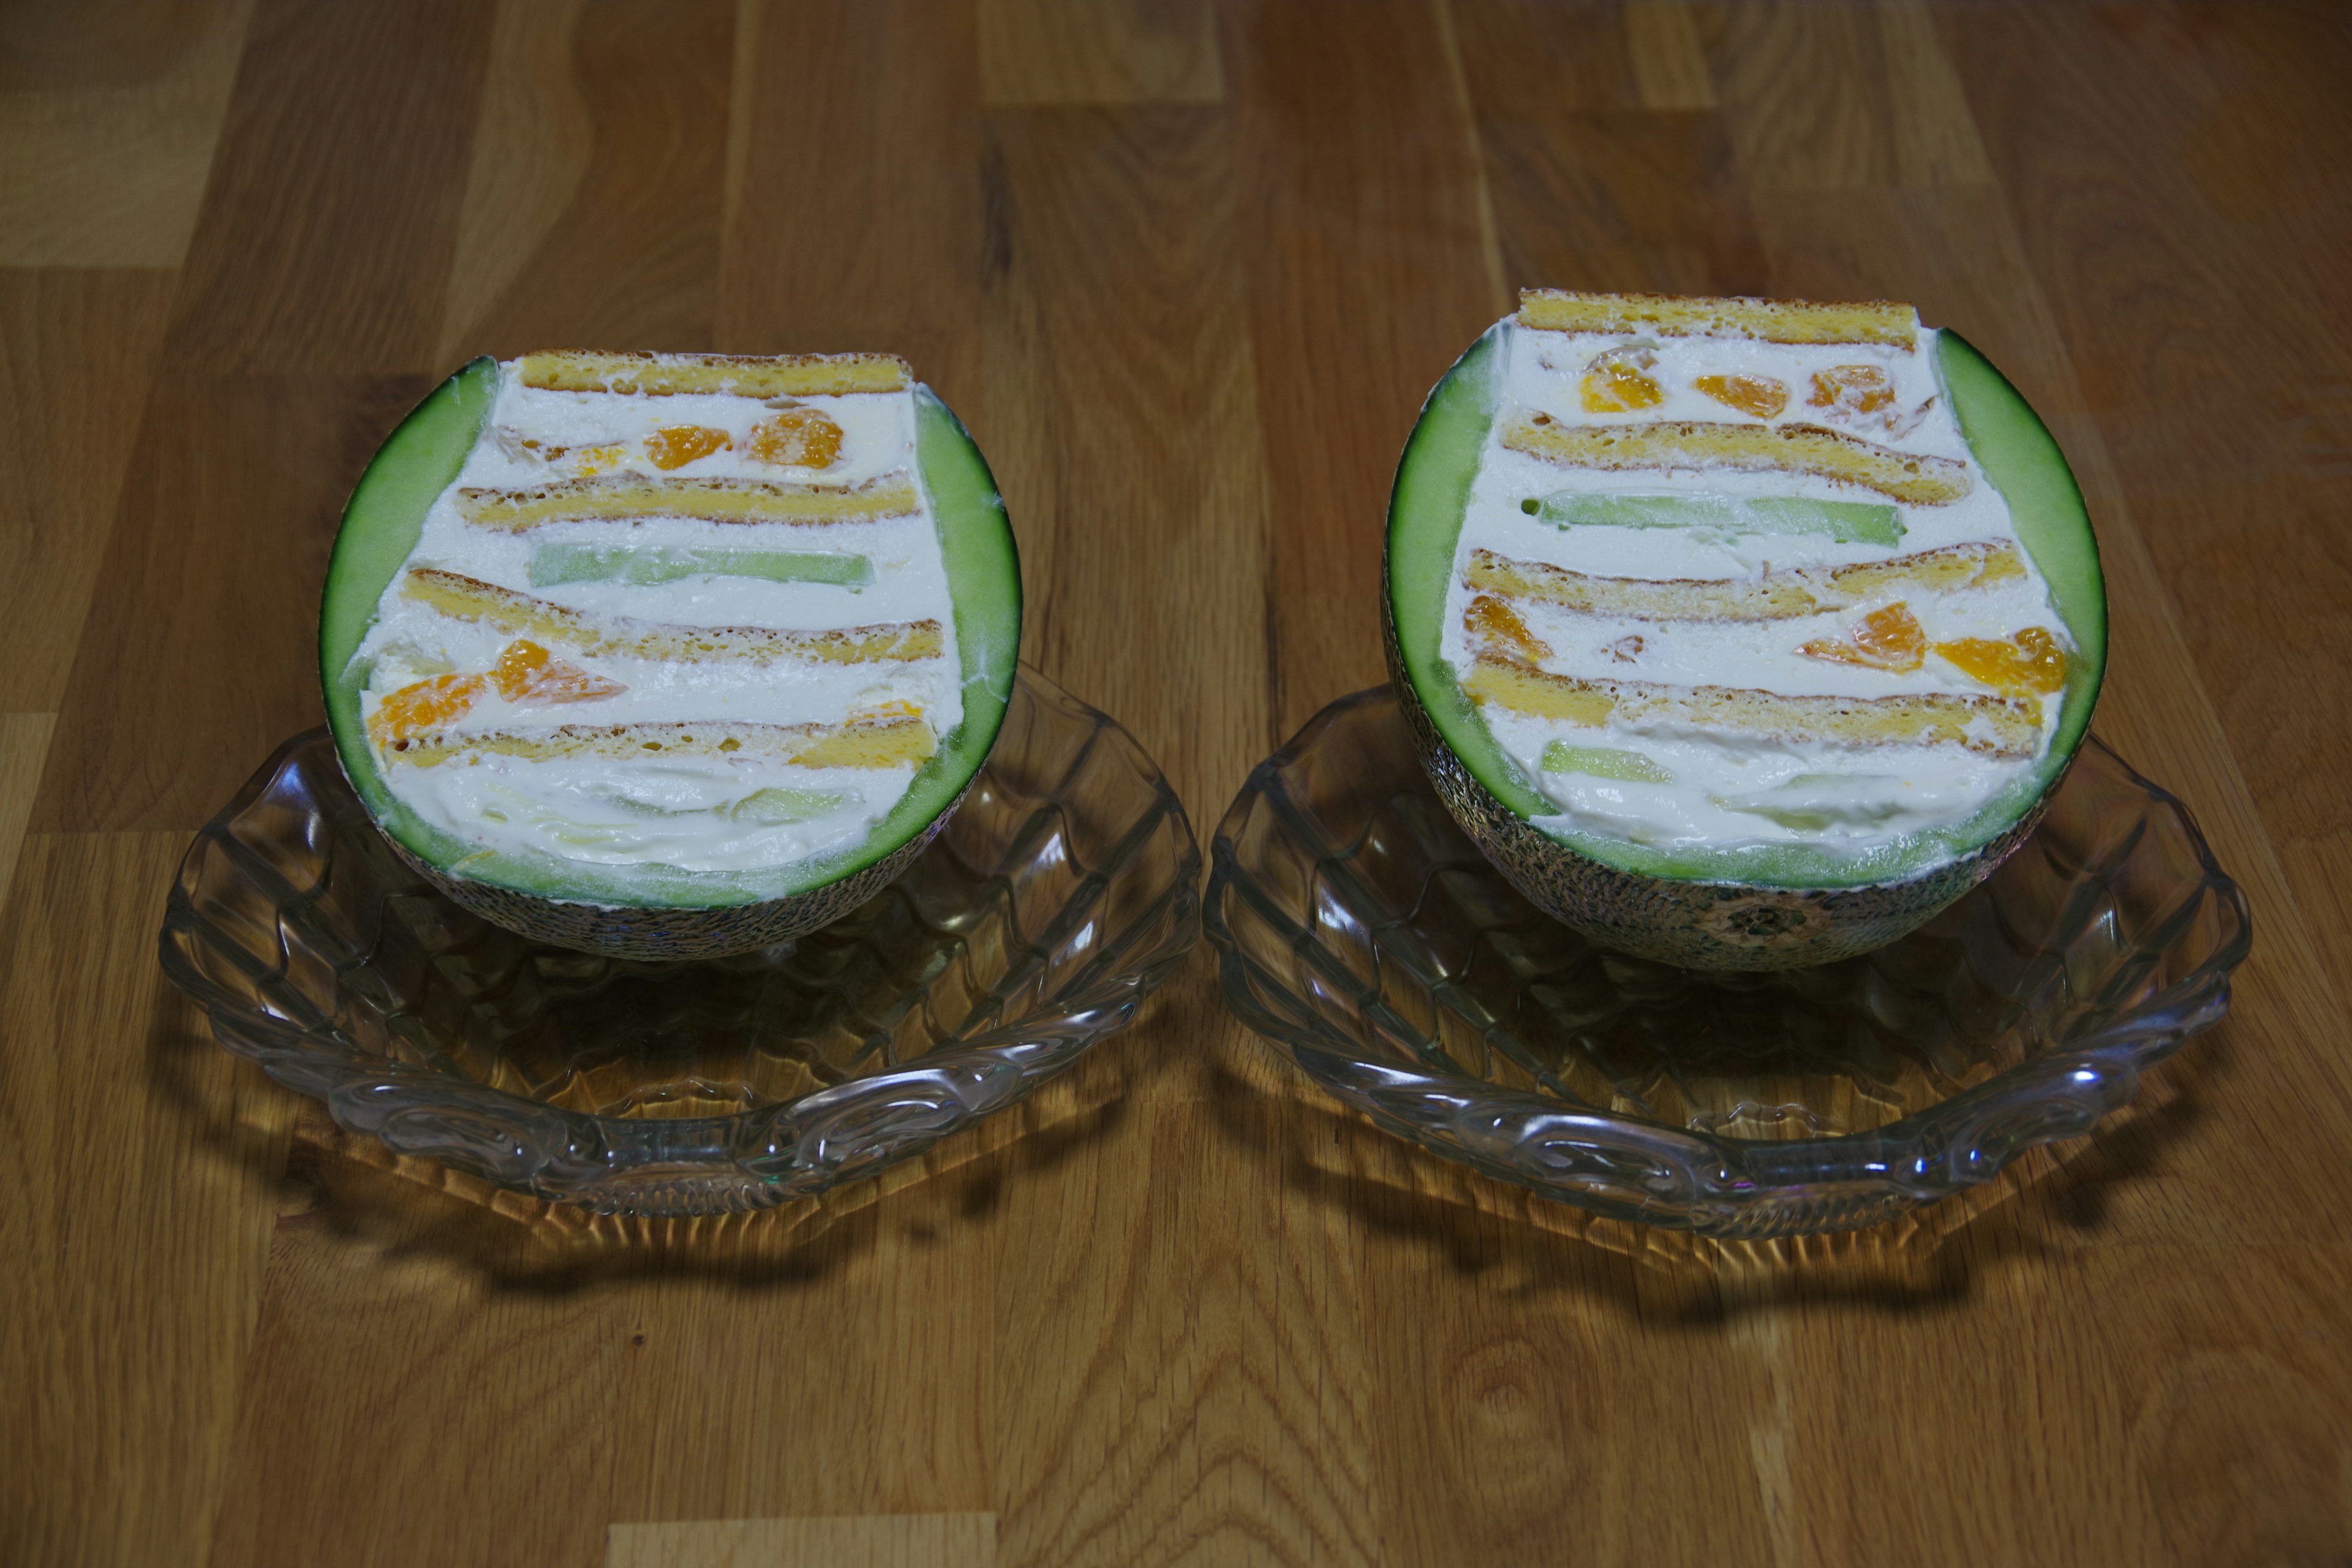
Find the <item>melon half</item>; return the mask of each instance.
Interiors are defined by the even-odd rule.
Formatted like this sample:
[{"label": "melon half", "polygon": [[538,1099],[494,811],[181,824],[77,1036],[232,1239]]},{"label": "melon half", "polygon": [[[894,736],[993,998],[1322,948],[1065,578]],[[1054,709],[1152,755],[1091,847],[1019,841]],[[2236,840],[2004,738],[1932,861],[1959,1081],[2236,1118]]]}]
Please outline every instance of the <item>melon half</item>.
[{"label": "melon half", "polygon": [[[338,757],[357,796],[400,856],[453,901],[511,931],[561,946],[633,958],[701,958],[750,950],[814,929],[856,907],[909,865],[943,826],[989,754],[1013,693],[1023,605],[1015,543],[993,478],[970,435],[945,405],[887,356],[833,356],[875,365],[912,413],[903,419],[909,462],[884,479],[902,494],[898,527],[929,517],[921,551],[946,584],[924,647],[881,647],[877,658],[946,659],[934,676],[956,699],[951,723],[929,727],[903,702],[845,725],[739,722],[806,670],[803,655],[842,660],[873,652],[834,627],[859,618],[824,598],[859,593],[876,568],[860,555],[857,488],[830,486],[805,429],[836,430],[779,389],[863,393],[824,356],[761,361],[709,355],[567,355],[471,363],[426,397],[382,445],[350,497],[331,555],[319,628],[321,679]],[[562,757],[566,789],[597,788],[601,769],[621,781],[662,744],[704,769],[751,768],[763,747],[770,772],[746,777],[754,858],[711,865],[629,858],[592,826],[562,841],[520,841],[466,820],[417,782],[448,783],[467,767],[514,773],[518,758]],[[493,437],[518,447],[493,414],[529,363],[542,362],[530,385],[582,403],[660,403],[648,393],[750,392],[753,427],[793,483],[692,479],[695,460],[725,434],[655,431],[640,444],[641,481],[624,472],[573,479],[553,468],[544,495],[586,495],[616,516],[561,518],[541,532],[532,491],[462,490]],[[486,692],[523,657],[533,659],[546,709],[494,702],[496,725],[408,706],[389,706],[379,620],[416,612],[415,601],[506,646],[504,658],[431,679]],[[798,763],[867,764],[891,762],[888,803],[806,855],[759,861],[760,831],[866,797],[796,787]],[[819,606],[817,630],[782,621],[666,626],[663,618],[587,613],[641,595],[667,606],[710,582],[735,595],[787,592]],[[448,538],[450,510],[462,492],[473,512],[529,544],[529,575],[487,584],[436,560],[427,519]],[[664,711],[644,696],[665,681],[663,660],[734,659],[730,705],[702,710],[683,698]],[[633,805],[682,841],[694,841],[696,799]],[[628,723],[606,722],[596,700],[634,682],[641,690]],[[781,494],[795,513],[784,521],[760,512]],[[593,853],[566,853],[569,841],[602,845]],[[824,515],[845,494],[845,520]]]},{"label": "melon half", "polygon": [[[1688,967],[1766,970],[1826,962],[1869,950],[1911,931],[1984,878],[2029,834],[2086,733],[2106,661],[2106,605],[2096,542],[2078,487],[2056,442],[2024,398],[1981,353],[1949,330],[1921,347],[1982,481],[1995,488],[2071,644],[2058,704],[2037,756],[1964,817],[1856,850],[1801,842],[1651,842],[1579,828],[1523,760],[1498,743],[1478,679],[1444,650],[1450,588],[1463,569],[1465,517],[1500,418],[1518,418],[1503,389],[1507,337],[1527,312],[1500,322],[1461,356],[1430,395],[1402,454],[1391,495],[1383,561],[1383,617],[1388,667],[1428,774],[1454,817],[1503,874],[1538,907],[1604,946]],[[1679,507],[1640,495],[1654,476],[1609,475],[1633,499],[1580,497],[1578,516],[1624,521],[1631,507]],[[1767,308],[1759,301],[1677,301],[1637,296],[1552,296],[1570,302],[1636,300],[1652,321],[1683,307]],[[1612,776],[1638,780],[1647,764],[1635,758]],[[1864,510],[1857,503],[1832,502],[1820,516]],[[1503,657],[1495,668],[1525,673]]]}]

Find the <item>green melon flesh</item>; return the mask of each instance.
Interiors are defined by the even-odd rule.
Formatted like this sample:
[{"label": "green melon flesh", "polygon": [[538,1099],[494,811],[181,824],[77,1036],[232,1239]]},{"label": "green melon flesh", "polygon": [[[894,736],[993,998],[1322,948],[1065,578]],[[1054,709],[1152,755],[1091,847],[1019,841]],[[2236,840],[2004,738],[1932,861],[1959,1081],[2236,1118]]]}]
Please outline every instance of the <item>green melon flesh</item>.
[{"label": "green melon flesh", "polygon": [[781,582],[804,582],[860,588],[875,580],[871,563],[865,556],[845,553],[795,552],[718,547],[684,549],[552,543],[534,548],[527,569],[530,586],[541,587],[585,581],[614,581],[635,585],[653,585],[699,576],[739,576]]},{"label": "green melon flesh", "polygon": [[1526,499],[1521,510],[1559,527],[1607,526],[1635,528],[1688,528],[1729,536],[1818,534],[1843,542],[1868,542],[1894,548],[1906,533],[1894,505],[1793,498],[1738,499],[1709,496],[1616,495],[1569,492],[1550,497]]},{"label": "green melon flesh", "polygon": [[1468,498],[1497,407],[1501,325],[1466,351],[1431,394],[1402,458],[1391,496],[1385,562],[1389,607],[1399,655],[1412,690],[1442,740],[1485,788],[1514,812],[1574,851],[1622,870],[1662,878],[1790,889],[1856,887],[1904,880],[1989,843],[2032,806],[2082,742],[2100,688],[2106,654],[2106,606],[2096,542],[2078,487],[2056,442],[2022,396],[1975,348],[1948,329],[1937,334],[1936,369],[1972,453],[2011,511],[2018,536],[2049,586],[2053,600],[2075,645],[2052,749],[2042,762],[1964,822],[1901,838],[1858,854],[1806,845],[1661,850],[1560,827],[1558,809],[1496,742],[1440,650],[1444,608]]},{"label": "green melon flesh", "polygon": [[[708,909],[765,901],[827,886],[877,861],[915,837],[952,804],[989,754],[1013,689],[1022,607],[1017,552],[1001,498],[988,466],[960,420],[926,387],[916,388],[918,468],[932,506],[949,580],[962,675],[962,720],[917,773],[908,792],[862,841],[822,857],[779,868],[731,872],[690,872],[668,867],[598,867],[531,853],[481,853],[418,816],[393,794],[365,738],[361,699],[370,671],[358,656],[384,591],[415,546],[433,503],[459,473],[489,412],[499,380],[496,362],[478,358],[432,393],[383,443],[350,498],[335,543],[321,605],[320,655],[329,720],[346,774],[377,824],[422,861],[470,880],[555,900],[625,908]],[[779,796],[763,804],[778,811],[793,804]]]}]

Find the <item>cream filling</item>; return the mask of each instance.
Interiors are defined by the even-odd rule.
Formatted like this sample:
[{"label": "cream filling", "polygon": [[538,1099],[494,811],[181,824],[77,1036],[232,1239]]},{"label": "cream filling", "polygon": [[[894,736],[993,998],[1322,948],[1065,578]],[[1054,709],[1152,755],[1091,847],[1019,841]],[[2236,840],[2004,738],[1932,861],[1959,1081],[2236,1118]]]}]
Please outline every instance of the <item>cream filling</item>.
[{"label": "cream filling", "polygon": [[[456,734],[632,722],[725,720],[777,724],[837,723],[886,704],[911,704],[942,742],[961,720],[961,683],[951,596],[929,497],[911,516],[824,524],[719,523],[677,518],[578,521],[517,531],[470,525],[458,513],[454,492],[464,488],[528,488],[571,476],[577,457],[545,460],[520,444],[527,436],[546,448],[622,445],[627,451],[603,470],[664,474],[643,454],[653,430],[693,425],[729,430],[733,446],[666,472],[672,478],[736,477],[845,487],[892,471],[916,472],[913,392],[799,398],[842,427],[839,458],[823,469],[762,464],[748,456],[750,428],[776,411],[761,400],[727,395],[647,396],[553,392],[520,386],[509,363],[485,428],[455,483],[432,506],[416,547],[384,595],[360,656],[372,661],[362,712],[372,719],[387,695],[436,674],[488,672],[515,636],[439,614],[401,593],[407,566],[437,566],[593,616],[693,626],[814,630],[931,619],[941,626],[943,654],[919,661],[837,664],[809,660],[664,662],[592,656],[539,637],[553,658],[625,686],[619,694],[577,702],[509,702],[490,689],[444,730]],[[908,790],[916,768],[808,768],[759,756],[635,759],[467,755],[423,767],[377,752],[392,792],[425,820],[483,851],[530,852],[604,866],[652,865],[705,873],[771,868],[845,848],[865,837]],[[647,584],[596,580],[533,584],[533,553],[553,544],[683,552],[720,549],[863,557],[872,574],[862,585],[699,574]]]},{"label": "cream filling", "polygon": [[[1500,410],[1473,484],[1449,589],[1441,652],[1461,674],[1477,650],[1463,619],[1472,596],[1462,574],[1476,548],[1596,575],[1653,579],[1745,579],[1793,567],[1857,563],[1971,542],[2016,539],[2009,507],[1976,466],[1936,374],[1935,332],[1923,329],[1915,353],[1872,344],[1779,345],[1736,339],[1642,338],[1656,357],[1646,372],[1668,395],[1662,404],[1630,413],[1585,414],[1580,386],[1592,356],[1637,339],[1533,331],[1511,323],[1504,331]],[[1956,745],[1865,746],[1765,740],[1664,721],[1589,727],[1520,714],[1489,702],[1481,710],[1496,741],[1560,811],[1543,824],[1663,849],[1803,844],[1856,852],[1966,819],[2039,760],[1990,758]],[[1931,652],[1918,671],[1898,673],[1801,655],[1801,644],[1841,637],[1872,611],[1899,600],[1919,619],[1929,643],[1969,637],[2003,641],[2027,626],[2043,626],[2072,657],[2073,644],[2029,558],[2025,577],[1954,595],[1896,591],[1831,614],[1774,622],[1652,621],[1587,615],[1520,600],[1512,606],[1549,651],[1538,667],[1578,678],[1759,689],[1790,695],[1887,696],[1991,691]],[[1680,420],[1753,424],[1817,423],[1897,450],[1959,459],[1970,466],[1970,493],[1943,507],[1902,504],[1859,487],[1796,473],[1610,471],[1558,466],[1502,446],[1502,427],[1520,409],[1572,426]],[[1586,495],[1807,499],[1891,506],[1903,531],[1897,545],[1838,541],[1825,534],[1741,532],[1730,528],[1559,526],[1524,510],[1526,501]],[[1927,412],[1898,434],[1875,415],[1841,421],[1807,402],[1815,371],[1867,363],[1887,373],[1897,410]],[[1695,390],[1699,375],[1769,375],[1790,388],[1786,409],[1767,422]],[[1545,770],[1559,746],[1639,752],[1667,782]],[[2041,700],[2044,752],[2061,707],[2055,694]]]}]

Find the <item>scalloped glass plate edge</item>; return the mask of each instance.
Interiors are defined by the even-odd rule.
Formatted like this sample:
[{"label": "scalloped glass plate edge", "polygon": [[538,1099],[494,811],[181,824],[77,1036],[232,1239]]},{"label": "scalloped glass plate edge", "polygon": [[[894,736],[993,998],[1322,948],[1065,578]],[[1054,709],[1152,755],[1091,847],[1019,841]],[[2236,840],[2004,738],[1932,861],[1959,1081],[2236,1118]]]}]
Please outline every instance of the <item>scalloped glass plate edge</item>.
[{"label": "scalloped glass plate edge", "polygon": [[[1227,1005],[1322,1089],[1393,1135],[1501,1181],[1612,1218],[1737,1240],[1862,1229],[1991,1180],[2028,1150],[2083,1136],[2135,1098],[2143,1074],[2228,1013],[2231,974],[2251,948],[2251,918],[2241,889],[2220,868],[2185,805],[2090,737],[2084,744],[2144,795],[2150,810],[2175,817],[2198,868],[2192,895],[2216,906],[2221,932],[2188,973],[2030,1059],[1910,1115],[1852,1135],[1780,1140],[1728,1138],[1427,1068],[1426,1054],[1396,1024],[1396,1014],[1284,903],[1255,880],[1237,842],[1254,808],[1274,810],[1280,831],[1313,841],[1318,870],[1360,848],[1321,844],[1309,814],[1287,797],[1286,773],[1351,711],[1395,700],[1382,686],[1333,701],[1254,771],[1217,826],[1203,916]],[[1388,1019],[1392,1036],[1382,1053],[1365,1049],[1261,958],[1276,950],[1312,976],[1312,984],[1360,1018]],[[1234,911],[1269,936],[1258,944],[1236,939]],[[1500,883],[1464,838],[1466,855]]]},{"label": "scalloped glass plate edge", "polygon": [[[233,829],[321,743],[319,730],[286,741],[194,838],[173,881],[159,940],[161,964],[174,984],[202,1005],[217,1043],[288,1088],[322,1102],[337,1125],[532,1196],[611,1214],[683,1215],[758,1210],[866,1177],[1018,1102],[1133,1020],[1144,997],[1168,977],[1197,940],[1201,857],[1185,810],[1162,773],[1123,727],[1023,664],[1014,700],[1030,722],[1058,725],[1062,786],[1068,787],[1104,742],[1151,797],[1131,820],[1118,825],[1108,867],[1090,868],[1070,905],[1056,909],[1030,943],[1078,940],[1093,952],[1026,1012],[997,1027],[978,1029],[881,1072],[848,1079],[791,1100],[730,1115],[640,1119],[558,1107],[368,1051],[330,1024],[293,984],[289,926],[325,887],[298,888],[241,842]],[[245,946],[195,907],[192,895],[210,856],[222,856],[278,917],[275,963]],[[339,828],[318,811],[297,824],[302,850],[321,852]],[[1163,873],[1135,908],[1135,888],[1119,886],[1154,851]],[[1002,978],[1008,995],[1045,982],[1034,962],[1026,973]],[[345,953],[334,984],[365,968],[370,953]],[[321,786],[349,795],[338,768],[328,767]],[[1126,916],[1117,931],[1104,928],[1104,915],[1117,908]]]}]

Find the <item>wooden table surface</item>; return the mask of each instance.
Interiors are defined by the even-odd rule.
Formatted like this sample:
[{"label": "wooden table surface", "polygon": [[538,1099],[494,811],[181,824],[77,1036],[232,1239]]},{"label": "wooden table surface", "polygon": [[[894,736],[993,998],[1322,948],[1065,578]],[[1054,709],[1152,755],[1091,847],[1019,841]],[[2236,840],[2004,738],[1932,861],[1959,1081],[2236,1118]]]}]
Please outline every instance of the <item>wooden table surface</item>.
[{"label": "wooden table surface", "polygon": [[[1536,0],[29,0],[0,12],[0,1139],[9,1265],[0,1275],[0,1561],[27,1564],[1566,1563],[2333,1563],[2352,1553],[2352,1112],[2343,1005],[2352,966],[2352,563],[2342,509],[2352,486],[2352,14],[2335,5],[1536,4]],[[1377,681],[1378,534],[1392,462],[1424,390],[1520,285],[1906,299],[1982,344],[2051,418],[2092,499],[2116,611],[2102,735],[2190,804],[2256,912],[2232,1017],[2167,1068],[2120,1123],[1923,1224],[1829,1244],[1712,1247],[1596,1224],[1418,1160],[1318,1102],[1222,1008],[1204,947],[1143,1017],[1033,1109],[864,1187],[746,1222],[596,1224],[388,1157],[217,1049],[153,958],[166,879],[191,834],[283,736],[318,721],[311,620],[339,502],[388,424],[463,357],[548,345],[903,352],[969,420],[1000,474],[1026,558],[1030,660],[1126,722],[1169,770],[1204,837],[1252,764],[1330,699]]]}]

